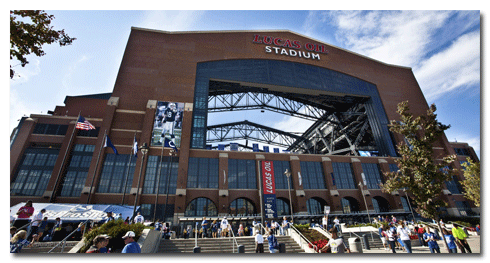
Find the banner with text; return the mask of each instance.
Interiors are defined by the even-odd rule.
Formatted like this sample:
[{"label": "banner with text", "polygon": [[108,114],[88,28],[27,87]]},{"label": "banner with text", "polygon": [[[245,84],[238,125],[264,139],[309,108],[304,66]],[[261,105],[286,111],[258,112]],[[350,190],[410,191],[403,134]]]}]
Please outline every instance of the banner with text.
[{"label": "banner with text", "polygon": [[262,161],[262,174],[263,184],[264,204],[264,208],[265,218],[269,219],[277,217],[276,200],[275,183],[274,175],[273,162],[271,161]]}]

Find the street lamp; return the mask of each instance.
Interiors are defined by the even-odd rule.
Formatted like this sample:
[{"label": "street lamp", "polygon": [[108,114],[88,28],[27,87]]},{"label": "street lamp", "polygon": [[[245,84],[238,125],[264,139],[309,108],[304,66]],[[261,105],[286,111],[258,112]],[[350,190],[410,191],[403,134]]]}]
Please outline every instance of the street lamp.
[{"label": "street lamp", "polygon": [[412,207],[411,206],[411,205],[408,195],[407,196],[406,188],[403,188],[404,194],[405,192],[406,199],[410,209],[410,211],[412,215],[413,219],[412,219],[415,224],[415,219]]},{"label": "street lamp", "polygon": [[369,211],[369,209],[367,205],[366,199],[363,191],[363,186],[364,186],[362,182],[359,182],[359,186],[361,190],[361,194],[362,194],[365,204],[366,209],[368,216],[369,223],[371,223]]},{"label": "street lamp", "polygon": [[143,165],[145,156],[148,152],[149,148],[146,142],[139,148],[143,155],[140,168],[139,177],[138,181],[137,188],[134,205],[133,212],[133,219],[134,217],[136,212],[136,208],[138,199],[138,195],[141,182]]},{"label": "street lamp", "polygon": [[294,222],[293,209],[291,195],[290,181],[291,173],[287,168],[284,173],[287,178],[288,186],[289,198],[290,206],[291,220],[292,224]]}]

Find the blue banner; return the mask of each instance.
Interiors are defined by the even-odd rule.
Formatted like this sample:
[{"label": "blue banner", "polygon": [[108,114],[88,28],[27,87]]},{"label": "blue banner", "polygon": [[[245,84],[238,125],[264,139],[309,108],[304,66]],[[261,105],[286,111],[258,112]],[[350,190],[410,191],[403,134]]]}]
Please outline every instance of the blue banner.
[{"label": "blue banner", "polygon": [[238,143],[230,143],[230,150],[233,151],[238,151]]},{"label": "blue banner", "polygon": [[218,150],[224,151],[225,149],[225,145],[223,144],[218,144]]},{"label": "blue banner", "polygon": [[254,142],[253,147],[253,152],[259,152],[259,144],[255,144]]},{"label": "blue banner", "polygon": [[277,217],[276,200],[276,195],[274,194],[264,194],[264,215],[266,219],[272,219]]},{"label": "blue banner", "polygon": [[273,151],[274,149],[274,153],[280,153],[279,148],[274,148]]},{"label": "blue banner", "polygon": [[263,146],[264,153],[265,152],[269,152],[269,146]]}]

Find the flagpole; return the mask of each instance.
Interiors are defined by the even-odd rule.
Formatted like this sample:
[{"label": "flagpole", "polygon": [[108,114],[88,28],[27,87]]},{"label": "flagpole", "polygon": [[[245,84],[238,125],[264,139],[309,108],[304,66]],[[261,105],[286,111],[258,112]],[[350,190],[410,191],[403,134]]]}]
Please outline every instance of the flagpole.
[{"label": "flagpole", "polygon": [[162,147],[161,156],[159,168],[157,174],[156,194],[155,203],[153,218],[153,221],[155,221],[156,217],[156,211],[158,200],[159,192],[159,188],[161,173],[162,166],[163,160],[164,144],[163,142]]},{"label": "flagpole", "polygon": [[104,133],[103,143],[102,141],[101,146],[99,150],[99,151],[95,168],[93,175],[93,177],[91,183],[90,189],[87,201],[87,204],[91,203],[90,202],[91,197],[92,193],[93,186],[97,170],[100,161],[100,157],[102,150],[104,147],[105,142],[107,134],[107,128]]},{"label": "flagpole", "polygon": [[51,203],[54,201],[54,197],[57,191],[58,185],[62,171],[64,170],[65,163],[68,152],[68,151],[71,147],[71,146],[74,136],[76,130],[76,125],[81,114],[81,111],[79,111],[79,113],[75,123],[74,128],[72,131],[69,142],[66,148],[66,149],[61,166],[58,172],[55,183],[49,202]]},{"label": "flagpole", "polygon": [[124,205],[124,203],[126,192],[128,179],[130,167],[130,165],[132,161],[133,152],[134,148],[134,145],[136,133],[135,131],[134,137],[133,144],[131,148],[131,150],[130,157],[128,162],[126,175],[125,180],[123,191],[123,195],[121,205]]}]

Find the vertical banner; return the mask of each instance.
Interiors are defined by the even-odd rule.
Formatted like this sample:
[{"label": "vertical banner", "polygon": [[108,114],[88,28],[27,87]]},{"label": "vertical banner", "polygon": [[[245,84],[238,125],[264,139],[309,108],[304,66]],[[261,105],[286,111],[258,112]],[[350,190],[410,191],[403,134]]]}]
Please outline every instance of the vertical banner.
[{"label": "vertical banner", "polygon": [[225,145],[223,144],[218,144],[218,150],[223,151],[225,150]]},{"label": "vertical banner", "polygon": [[162,101],[158,101],[155,116],[151,140],[151,146],[163,146],[166,138],[173,142],[178,149],[180,146],[182,130],[182,123],[184,111],[184,107],[185,103],[175,102]]},{"label": "vertical banner", "polygon": [[268,153],[269,151],[269,146],[263,146],[263,151]]},{"label": "vertical banner", "polygon": [[253,152],[259,152],[259,144],[254,143],[253,146]]},{"label": "vertical banner", "polygon": [[274,153],[280,153],[279,148],[273,148]]},{"label": "vertical banner", "polygon": [[238,143],[230,143],[230,151],[238,151]]},{"label": "vertical banner", "polygon": [[264,210],[265,218],[268,219],[276,218],[277,216],[276,200],[275,183],[274,175],[273,162],[271,161],[262,161],[262,179],[263,183],[264,205]]}]

